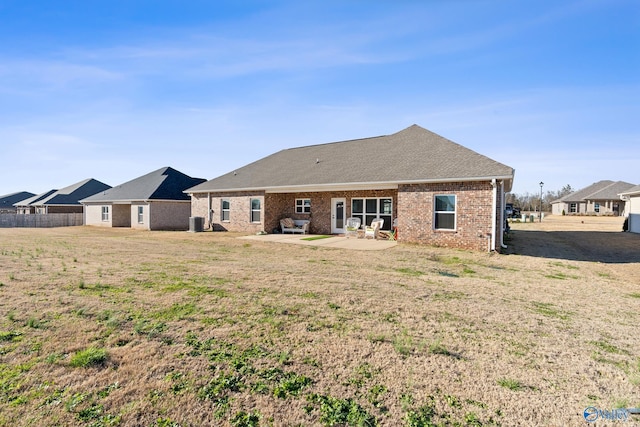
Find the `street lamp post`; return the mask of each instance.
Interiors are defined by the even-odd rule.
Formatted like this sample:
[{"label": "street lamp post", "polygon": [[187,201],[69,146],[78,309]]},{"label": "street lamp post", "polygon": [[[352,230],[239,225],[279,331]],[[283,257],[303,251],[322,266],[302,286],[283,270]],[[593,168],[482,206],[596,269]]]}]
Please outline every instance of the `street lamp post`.
[{"label": "street lamp post", "polygon": [[542,213],[543,191],[543,187],[544,183],[542,181],[539,183],[540,187],[540,215],[539,220],[541,223],[542,219]]}]

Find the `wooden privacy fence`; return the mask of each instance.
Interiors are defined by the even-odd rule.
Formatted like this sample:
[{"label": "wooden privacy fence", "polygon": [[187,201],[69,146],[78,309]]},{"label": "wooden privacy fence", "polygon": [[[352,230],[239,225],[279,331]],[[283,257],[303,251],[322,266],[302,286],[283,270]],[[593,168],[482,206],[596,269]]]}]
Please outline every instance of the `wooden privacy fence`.
[{"label": "wooden privacy fence", "polygon": [[18,227],[33,228],[47,228],[56,227],[79,226],[83,225],[83,213],[55,213],[53,214],[0,214],[0,228],[14,228]]}]

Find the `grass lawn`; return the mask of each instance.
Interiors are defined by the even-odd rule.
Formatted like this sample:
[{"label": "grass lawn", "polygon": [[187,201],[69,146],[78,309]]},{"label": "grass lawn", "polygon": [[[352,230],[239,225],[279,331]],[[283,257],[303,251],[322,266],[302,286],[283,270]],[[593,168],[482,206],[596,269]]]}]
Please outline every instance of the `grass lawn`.
[{"label": "grass lawn", "polygon": [[516,255],[499,255],[401,244],[385,251],[358,251],[244,240],[233,233],[156,232],[75,227],[52,229],[0,229],[0,426],[84,425],[89,426],[275,426],[584,425],[583,409],[640,406],[640,343],[637,333],[640,316],[640,287],[627,279],[638,275],[640,262],[609,263]]}]

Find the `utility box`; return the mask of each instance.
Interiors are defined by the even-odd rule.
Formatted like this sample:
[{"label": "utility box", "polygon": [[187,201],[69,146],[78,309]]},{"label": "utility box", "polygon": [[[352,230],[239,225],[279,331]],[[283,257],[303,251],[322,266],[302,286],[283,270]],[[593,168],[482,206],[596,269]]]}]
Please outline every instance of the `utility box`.
[{"label": "utility box", "polygon": [[189,220],[189,232],[203,232],[204,218],[202,217],[190,217]]}]

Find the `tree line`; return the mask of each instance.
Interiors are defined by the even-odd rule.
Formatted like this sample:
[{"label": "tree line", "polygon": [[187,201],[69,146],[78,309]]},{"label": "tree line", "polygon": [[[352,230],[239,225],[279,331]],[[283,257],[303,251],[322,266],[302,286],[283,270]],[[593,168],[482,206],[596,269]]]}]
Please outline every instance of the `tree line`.
[{"label": "tree line", "polygon": [[[540,211],[540,193],[534,194],[527,192],[523,194],[513,193],[508,193],[506,196],[506,203],[512,203],[514,207],[518,207],[523,211]],[[549,190],[542,193],[542,212],[551,212],[551,202],[561,198],[575,191],[569,183],[557,191]]]}]

